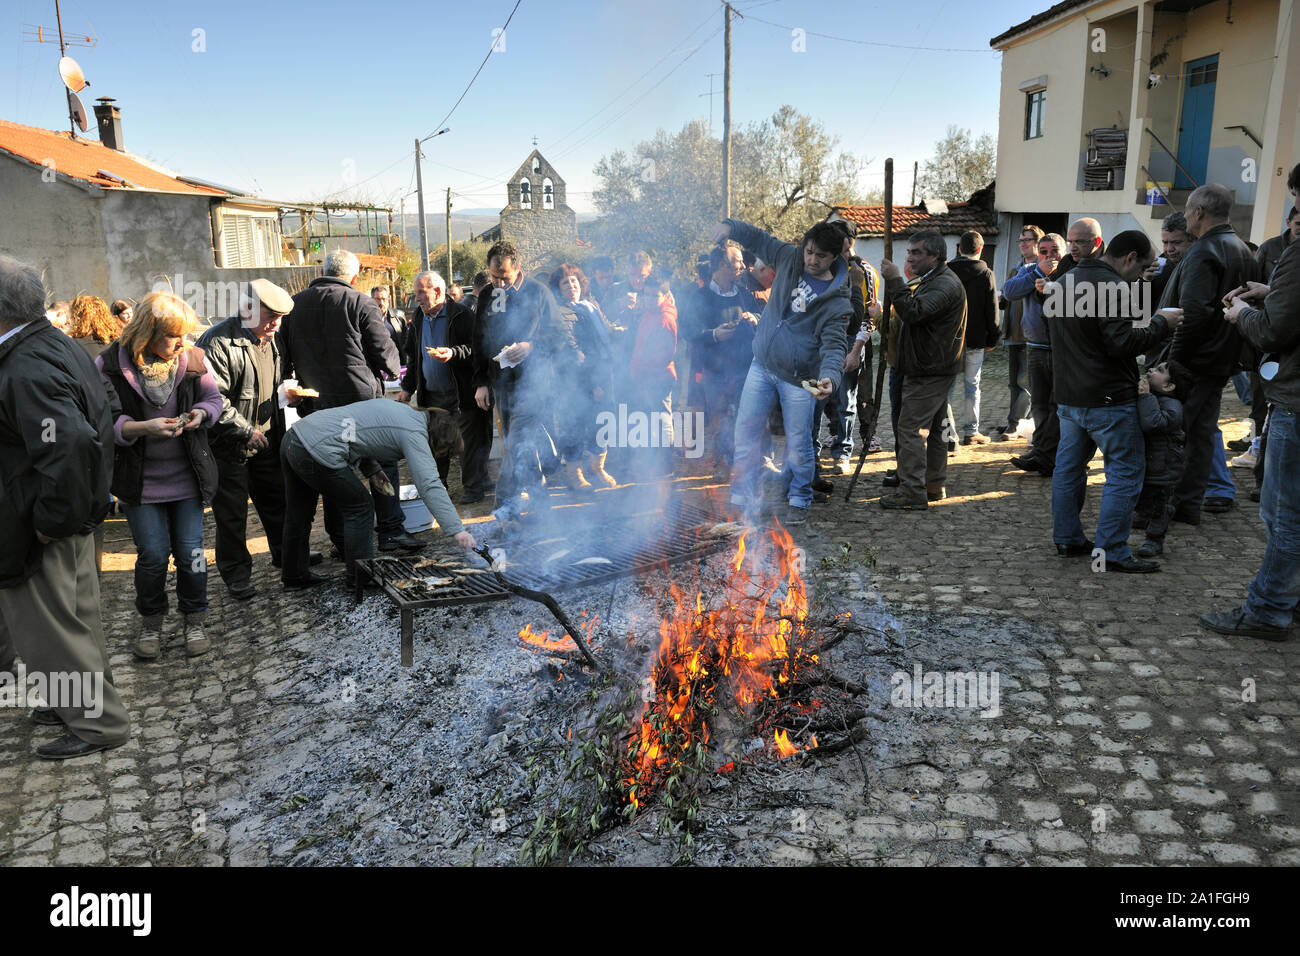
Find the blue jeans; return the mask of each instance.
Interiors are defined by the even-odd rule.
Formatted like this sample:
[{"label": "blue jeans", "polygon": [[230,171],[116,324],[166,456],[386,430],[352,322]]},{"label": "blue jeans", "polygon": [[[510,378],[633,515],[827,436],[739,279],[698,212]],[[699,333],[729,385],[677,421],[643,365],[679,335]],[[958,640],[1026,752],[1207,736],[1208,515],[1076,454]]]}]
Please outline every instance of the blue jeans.
[{"label": "blue jeans", "polygon": [[169,604],[166,592],[166,583],[169,555],[174,556],[177,573],[178,609],[183,613],[200,613],[208,611],[206,558],[203,549],[203,506],[198,497],[165,503],[133,505],[121,502],[137,551],[134,578],[136,593],[135,607],[142,616],[153,616],[167,613]]},{"label": "blue jeans", "polygon": [[1241,402],[1247,405],[1252,405],[1252,389],[1249,375],[1246,371],[1242,371],[1235,374],[1231,377],[1231,381],[1238,397]]},{"label": "blue jeans", "polygon": [[1207,481],[1205,496],[1226,498],[1235,500],[1236,489],[1227,464],[1224,449],[1223,435],[1220,428],[1216,428],[1212,445],[1209,475]]},{"label": "blue jeans", "polygon": [[[971,349],[967,348],[965,352],[964,374],[960,380],[954,375],[953,385],[949,391],[949,403],[956,412],[959,437],[968,437],[979,431],[980,393],[981,376],[985,353],[982,349]],[[956,399],[959,380],[964,385],[963,402]]]},{"label": "blue jeans", "polygon": [[1300,598],[1300,488],[1295,477],[1300,471],[1300,429],[1297,425],[1297,413],[1274,406],[1271,410],[1259,514],[1266,530],[1267,542],[1263,560],[1256,577],[1249,587],[1244,609],[1251,616],[1266,623],[1281,627],[1289,627]]},{"label": "blue jeans", "polygon": [[743,509],[758,505],[762,495],[757,486],[769,412],[778,404],[781,410],[785,433],[785,469],[789,474],[788,502],[792,506],[806,508],[811,506],[815,455],[812,440],[812,421],[816,403],[812,395],[799,386],[785,382],[755,361],[750,366],[739,401],[735,430],[735,459],[730,501]]},{"label": "blue jeans", "polygon": [[1060,429],[1052,488],[1053,538],[1057,545],[1079,545],[1087,541],[1079,517],[1086,495],[1087,465],[1099,447],[1104,455],[1105,478],[1094,546],[1103,550],[1107,561],[1123,561],[1133,555],[1127,541],[1131,529],[1133,512],[1141,492],[1145,471],[1145,450],[1139,423],[1136,403],[1122,405],[1094,408],[1057,405]]}]

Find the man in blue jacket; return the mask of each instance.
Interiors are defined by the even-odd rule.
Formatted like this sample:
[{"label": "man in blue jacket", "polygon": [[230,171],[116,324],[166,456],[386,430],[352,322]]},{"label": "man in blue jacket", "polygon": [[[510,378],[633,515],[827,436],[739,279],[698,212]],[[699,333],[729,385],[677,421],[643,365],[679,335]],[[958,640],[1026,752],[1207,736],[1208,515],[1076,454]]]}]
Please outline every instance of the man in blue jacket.
[{"label": "man in blue jacket", "polygon": [[735,456],[731,494],[731,503],[752,514],[760,503],[762,495],[757,486],[767,417],[774,406],[780,405],[786,438],[785,469],[788,479],[786,524],[804,524],[812,501],[812,484],[815,466],[811,427],[817,401],[827,398],[840,385],[846,348],[845,328],[852,309],[847,279],[848,268],[840,256],[844,246],[843,232],[827,222],[812,226],[797,246],[779,240],[739,220],[727,219],[714,232],[715,243],[733,239],[773,267],[776,275],[753,337],[753,357],[740,398],[735,429]]},{"label": "man in blue jacket", "polygon": [[1002,295],[1011,303],[1022,303],[1021,328],[1025,340],[1032,417],[1034,430],[1030,453],[1010,460],[1016,467],[1048,478],[1052,476],[1059,437],[1059,419],[1052,388],[1052,357],[1050,341],[1043,315],[1043,305],[1036,295],[1037,286],[1054,272],[1065,252],[1065,244],[1059,235],[1052,233],[1041,236],[1037,246],[1038,256],[1036,262],[1024,264],[1003,286]]}]

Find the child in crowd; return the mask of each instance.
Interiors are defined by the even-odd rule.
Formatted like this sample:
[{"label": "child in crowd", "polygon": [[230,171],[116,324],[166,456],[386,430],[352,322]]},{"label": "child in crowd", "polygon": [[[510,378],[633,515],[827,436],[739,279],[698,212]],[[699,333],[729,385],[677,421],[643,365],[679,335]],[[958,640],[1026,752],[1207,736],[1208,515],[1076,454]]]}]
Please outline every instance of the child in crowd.
[{"label": "child in crowd", "polygon": [[1184,455],[1183,405],[1181,400],[1190,384],[1190,373],[1177,362],[1169,361],[1152,366],[1138,382],[1138,415],[1145,442],[1146,469],[1143,487],[1136,507],[1134,527],[1146,527],[1147,539],[1135,554],[1147,560],[1163,553],[1163,543],[1170,521],[1172,491],[1183,469]]}]

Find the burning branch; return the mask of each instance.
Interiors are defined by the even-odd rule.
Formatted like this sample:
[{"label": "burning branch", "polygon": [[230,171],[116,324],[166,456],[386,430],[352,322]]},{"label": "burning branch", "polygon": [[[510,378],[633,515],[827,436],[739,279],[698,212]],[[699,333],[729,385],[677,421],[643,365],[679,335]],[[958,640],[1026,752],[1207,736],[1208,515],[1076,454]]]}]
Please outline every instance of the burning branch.
[{"label": "burning branch", "polygon": [[[503,588],[516,595],[543,605],[549,610],[571,638],[587,662],[593,670],[600,671],[600,665],[581,635],[580,631],[576,628],[552,596],[544,592],[536,591],[508,581],[501,572],[494,569],[492,572]],[[494,561],[486,545],[478,547],[475,551],[491,566]]]}]

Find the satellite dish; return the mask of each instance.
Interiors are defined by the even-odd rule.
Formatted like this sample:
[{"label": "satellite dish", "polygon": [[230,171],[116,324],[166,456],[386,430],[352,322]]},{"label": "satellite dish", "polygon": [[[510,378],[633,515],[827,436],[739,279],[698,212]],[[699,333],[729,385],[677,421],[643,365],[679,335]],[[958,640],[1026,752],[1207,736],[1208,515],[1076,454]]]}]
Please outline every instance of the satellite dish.
[{"label": "satellite dish", "polygon": [[88,128],[88,124],[87,115],[83,105],[76,93],[69,91],[67,93],[71,114],[78,127],[82,132],[86,132]]},{"label": "satellite dish", "polygon": [[59,61],[58,68],[60,76],[68,90],[75,94],[79,92],[88,85],[80,66],[72,57],[62,56]]}]

